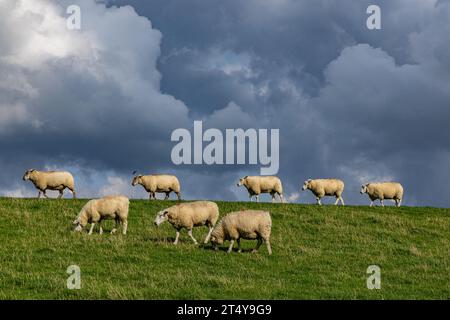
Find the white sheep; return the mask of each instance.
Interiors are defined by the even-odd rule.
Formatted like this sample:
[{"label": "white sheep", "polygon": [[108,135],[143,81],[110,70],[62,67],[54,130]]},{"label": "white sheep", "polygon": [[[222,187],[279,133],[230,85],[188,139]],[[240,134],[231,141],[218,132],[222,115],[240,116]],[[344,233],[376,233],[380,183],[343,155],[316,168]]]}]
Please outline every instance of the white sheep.
[{"label": "white sheep", "polygon": [[238,252],[241,252],[240,239],[247,239],[251,240],[256,239],[258,240],[256,247],[252,252],[257,252],[263,241],[266,243],[269,255],[272,254],[270,239],[272,223],[270,213],[266,211],[250,210],[244,210],[246,211],[233,212],[226,215],[217,225],[214,229],[211,236],[211,241],[215,250],[218,249],[217,245],[222,245],[225,240],[230,240],[230,244],[227,252],[231,253],[235,240],[238,244]]},{"label": "white sheep", "polygon": [[278,177],[274,176],[245,176],[239,180],[237,186],[245,186],[249,194],[250,201],[252,201],[252,197],[255,196],[256,198],[256,202],[259,202],[259,195],[262,193],[269,193],[272,197],[272,203],[275,199],[275,194],[278,194],[282,202],[285,202],[283,195],[283,190],[281,181]]},{"label": "white sheep", "polygon": [[172,175],[138,175],[132,178],[132,186],[136,186],[138,184],[142,185],[147,192],[149,192],[149,199],[156,199],[155,193],[165,193],[165,197],[164,200],[168,199],[171,192],[175,192],[179,200],[181,199],[180,184],[176,176]]},{"label": "white sheep", "polygon": [[46,190],[55,190],[59,191],[58,199],[62,198],[63,194],[65,188],[68,188],[72,193],[74,198],[76,198],[76,194],[74,184],[74,179],[71,173],[64,171],[40,171],[33,169],[31,169],[26,171],[23,177],[24,181],[30,180],[39,191],[38,194],[38,200],[41,196],[41,192],[47,199]]},{"label": "white sheep", "polygon": [[175,246],[178,242],[181,228],[186,228],[191,239],[197,244],[197,240],[193,237],[192,233],[193,227],[202,226],[206,225],[210,229],[205,239],[204,243],[206,243],[210,240],[211,233],[219,217],[219,210],[216,203],[209,201],[196,201],[194,202],[180,203],[165,209],[157,213],[154,223],[158,226],[162,224],[164,221],[168,220],[176,230],[176,237],[173,243]]},{"label": "white sheep", "polygon": [[129,199],[124,196],[107,196],[100,199],[94,199],[87,202],[81,210],[77,218],[73,223],[76,227],[74,231],[81,232],[85,226],[89,223],[91,224],[89,235],[92,234],[95,224],[98,223],[100,228],[99,234],[104,233],[101,224],[102,220],[114,219],[117,225],[112,229],[111,234],[115,233],[121,223],[123,227],[122,234],[126,235],[128,223],[127,223],[129,207]]},{"label": "white sheep", "polygon": [[340,201],[343,206],[344,202],[342,195],[345,186],[343,181],[338,179],[307,179],[304,183],[302,190],[307,190],[307,189],[311,190],[316,197],[317,203],[318,205],[322,205],[321,200],[324,196],[332,196],[336,197],[335,205],[337,205]]},{"label": "white sheep", "polygon": [[403,196],[403,192],[404,192],[403,188],[401,184],[397,182],[383,182],[381,183],[369,183],[362,186],[360,193],[362,194],[367,193],[371,201],[370,206],[372,207],[374,204],[374,200],[379,199],[384,208],[384,199],[394,200],[397,207],[400,207]]}]

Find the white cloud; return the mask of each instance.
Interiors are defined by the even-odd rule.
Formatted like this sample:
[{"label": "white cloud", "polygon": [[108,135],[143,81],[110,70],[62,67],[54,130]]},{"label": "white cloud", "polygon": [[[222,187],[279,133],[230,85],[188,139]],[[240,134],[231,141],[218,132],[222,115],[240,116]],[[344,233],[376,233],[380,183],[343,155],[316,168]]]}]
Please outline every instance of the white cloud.
[{"label": "white cloud", "polygon": [[130,185],[129,181],[128,181],[123,178],[116,176],[109,176],[111,177],[107,177],[107,185],[106,185],[99,190],[100,197],[101,196],[114,195],[125,195],[127,196],[130,192]]},{"label": "white cloud", "polygon": [[296,202],[300,197],[300,193],[298,192],[294,192],[290,194],[287,197],[287,201],[290,202]]},{"label": "white cloud", "polygon": [[[187,121],[187,107],[180,101],[171,96],[160,93],[159,84],[161,76],[156,67],[156,62],[160,54],[161,33],[153,28],[149,19],[139,16],[130,6],[106,8],[104,4],[97,3],[93,0],[77,0],[72,3],[81,6],[82,21],[81,30],[67,30],[65,8],[57,2],[41,0],[27,1],[3,0],[0,5],[0,42],[2,46],[0,50],[0,106],[12,111],[13,116],[8,117],[10,122],[26,114],[39,123],[53,122],[54,126],[63,127],[80,125],[88,126],[97,122],[93,114],[113,115],[123,113],[120,117],[137,117],[144,127],[165,128],[170,124],[179,125]],[[82,87],[85,92],[67,98],[61,106],[52,105],[49,101],[61,101],[60,95],[67,96]],[[126,106],[118,104],[117,96],[127,102]],[[82,84],[75,86],[70,81],[78,81]],[[10,34],[3,30],[11,30]]]},{"label": "white cloud", "polygon": [[214,49],[209,51],[207,55],[202,59],[203,63],[201,67],[205,67],[210,70],[219,70],[223,72],[228,75],[231,75],[235,73],[239,73],[243,75],[247,78],[255,77],[255,73],[251,67],[251,56],[247,53],[240,53],[238,54],[228,50],[223,51],[218,49]]},{"label": "white cloud", "polygon": [[34,192],[31,191],[31,189],[28,189],[24,187],[17,187],[17,188],[10,190],[5,190],[2,194],[6,197],[19,198],[30,198],[37,197],[37,195],[38,191]]},{"label": "white cloud", "polygon": [[208,127],[219,128],[251,128],[255,126],[254,118],[242,110],[242,108],[238,105],[232,101],[225,107],[221,109],[215,111],[208,117],[206,119]]}]

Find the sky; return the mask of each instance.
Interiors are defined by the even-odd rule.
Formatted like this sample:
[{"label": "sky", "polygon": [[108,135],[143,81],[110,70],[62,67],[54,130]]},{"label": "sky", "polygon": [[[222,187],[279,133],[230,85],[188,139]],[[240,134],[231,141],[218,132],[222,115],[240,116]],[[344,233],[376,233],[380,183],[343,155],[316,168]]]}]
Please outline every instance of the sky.
[{"label": "sky", "polygon": [[[247,190],[236,187],[237,180],[244,175],[259,175],[261,165],[175,165],[171,159],[171,134],[177,127],[192,130],[194,121],[201,120],[205,128],[253,128],[280,129],[279,173],[286,198],[295,203],[315,203],[311,192],[299,191],[305,179],[312,178],[341,178],[346,184],[343,196],[346,204],[369,204],[368,196],[359,194],[361,184],[376,181],[398,181],[404,185],[404,205],[450,207],[447,184],[450,179],[450,1],[430,0],[359,1],[355,0],[195,0],[105,1],[83,0],[0,0],[0,197],[32,197],[38,194],[31,183],[22,181],[23,172],[31,168],[42,170],[68,170],[74,174],[78,196],[88,198],[119,193],[134,198],[148,197],[142,188],[131,186],[132,171],[142,174],[165,173],[178,175],[184,199],[248,200]],[[381,10],[381,30],[369,30],[366,25],[368,5],[377,4]],[[66,7],[75,4],[81,8],[81,30],[68,30]],[[270,201],[267,194],[259,200]]]}]

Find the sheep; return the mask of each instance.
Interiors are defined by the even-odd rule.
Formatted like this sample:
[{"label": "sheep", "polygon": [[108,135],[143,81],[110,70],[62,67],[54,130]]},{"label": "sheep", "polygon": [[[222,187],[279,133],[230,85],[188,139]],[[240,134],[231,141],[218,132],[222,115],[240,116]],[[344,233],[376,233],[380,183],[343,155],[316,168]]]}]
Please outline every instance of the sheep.
[{"label": "sheep", "polygon": [[278,177],[274,176],[246,176],[241,178],[237,184],[238,187],[245,186],[248,191],[250,200],[251,202],[254,195],[256,198],[256,202],[259,202],[259,195],[262,193],[269,193],[272,197],[272,203],[275,199],[275,194],[278,194],[282,202],[285,202],[283,195],[283,190],[281,181]]},{"label": "sheep", "polygon": [[128,224],[129,198],[119,195],[117,196],[107,196],[100,199],[94,199],[87,202],[80,211],[77,218],[72,222],[76,226],[75,231],[80,233],[87,224],[88,223],[92,223],[88,234],[92,235],[95,224],[98,223],[100,228],[99,233],[104,234],[101,225],[102,220],[114,219],[117,225],[112,229],[111,234],[114,234],[119,226],[119,224],[123,224],[122,234],[126,235]]},{"label": "sheep", "polygon": [[302,189],[303,191],[307,189],[311,190],[316,197],[317,203],[318,205],[322,205],[321,198],[325,196],[335,196],[336,200],[334,204],[337,205],[340,201],[342,205],[344,205],[344,201],[342,197],[342,194],[344,190],[344,181],[337,179],[309,179],[304,182]]},{"label": "sheep", "polygon": [[188,230],[188,234],[195,244],[198,244],[197,240],[193,237],[192,233],[193,227],[206,225],[210,229],[205,239],[204,244],[208,243],[213,229],[219,217],[219,210],[216,203],[209,201],[196,201],[194,202],[180,203],[165,209],[157,213],[154,223],[157,226],[161,225],[164,221],[168,220],[176,230],[176,237],[173,244],[177,245],[179,238],[181,228],[185,228]]},{"label": "sheep", "polygon": [[369,183],[362,186],[360,193],[362,194],[367,193],[371,200],[370,207],[374,206],[374,200],[379,199],[384,208],[384,199],[389,199],[395,201],[397,207],[400,207],[403,196],[403,192],[404,192],[403,188],[401,184],[397,182],[384,182],[380,183]]},{"label": "sheep", "polygon": [[136,186],[138,184],[142,185],[147,192],[149,192],[149,200],[156,199],[155,194],[157,192],[166,194],[164,200],[166,200],[169,198],[170,192],[175,192],[179,200],[181,200],[180,184],[176,176],[170,175],[138,175],[133,177],[132,182],[132,186]]},{"label": "sheep", "polygon": [[64,171],[38,171],[34,169],[26,170],[22,180],[26,181],[30,180],[39,191],[37,196],[38,200],[41,196],[41,193],[47,198],[46,190],[55,190],[59,191],[58,199],[62,198],[63,194],[65,188],[68,188],[72,193],[74,199],[76,198],[76,194],[74,184],[74,179],[71,173]]},{"label": "sheep", "polygon": [[258,241],[253,253],[257,252],[262,243],[263,239],[265,241],[269,255],[273,254],[272,253],[270,242],[270,238],[272,223],[270,213],[266,211],[250,210],[246,210],[227,214],[217,225],[214,229],[211,236],[211,241],[214,248],[216,251],[218,249],[218,245],[222,245],[225,240],[230,240],[230,244],[227,253],[231,253],[235,240],[238,244],[238,252],[241,252],[240,241],[241,238],[250,240],[257,239]]}]

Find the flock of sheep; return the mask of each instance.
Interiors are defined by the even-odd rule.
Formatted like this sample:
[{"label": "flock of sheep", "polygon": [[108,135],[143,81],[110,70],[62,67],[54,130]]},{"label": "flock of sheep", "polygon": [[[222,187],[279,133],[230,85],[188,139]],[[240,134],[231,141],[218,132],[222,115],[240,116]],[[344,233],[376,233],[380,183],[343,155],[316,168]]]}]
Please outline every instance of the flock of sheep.
[{"label": "flock of sheep", "polygon": [[[192,235],[193,227],[202,226],[207,226],[209,230],[204,242],[211,242],[216,250],[226,240],[230,241],[228,253],[230,253],[236,240],[240,252],[240,239],[254,239],[258,241],[254,251],[258,250],[264,240],[266,244],[269,254],[271,254],[270,237],[272,222],[269,212],[254,210],[245,210],[226,214],[218,224],[219,212],[217,204],[210,201],[197,201],[193,202],[179,203],[157,213],[154,223],[158,226],[165,221],[169,221],[176,230],[175,246],[178,242],[181,229],[186,228],[191,239],[197,244],[197,240]],[[102,220],[114,219],[117,225],[110,233],[115,233],[118,227],[122,224],[122,233],[126,235],[128,223],[129,199],[124,196],[107,196],[103,198],[88,201],[81,210],[74,222],[75,231],[81,231],[90,223],[89,235],[93,232],[95,225],[99,223],[99,233],[104,233],[101,224]],[[39,191],[38,198],[43,194],[47,198],[46,190],[58,190],[60,199],[65,189],[69,189],[76,199],[74,179],[71,173],[64,171],[39,171],[31,169],[25,172],[22,180],[30,180]],[[133,177],[132,186],[139,184],[149,193],[149,199],[155,199],[155,193],[165,193],[165,200],[169,198],[171,191],[181,200],[180,184],[176,176],[170,175],[138,175]],[[274,176],[247,176],[240,179],[237,185],[244,186],[247,190],[251,201],[254,195],[259,202],[259,195],[263,193],[269,193],[274,201],[277,194],[281,202],[285,202],[281,180]],[[336,198],[335,206],[340,202],[344,205],[342,194],[344,190],[344,181],[337,179],[308,179],[304,183],[302,190],[310,190],[315,195],[318,205],[321,205],[321,199],[325,196],[332,196]],[[362,186],[361,194],[367,193],[373,206],[375,200],[379,199],[383,207],[385,199],[395,200],[396,206],[400,206],[403,196],[403,188],[401,184],[396,182],[384,182],[382,183],[369,183]]]}]

